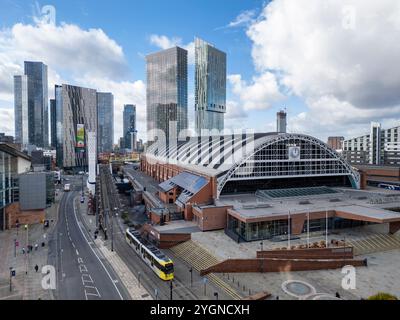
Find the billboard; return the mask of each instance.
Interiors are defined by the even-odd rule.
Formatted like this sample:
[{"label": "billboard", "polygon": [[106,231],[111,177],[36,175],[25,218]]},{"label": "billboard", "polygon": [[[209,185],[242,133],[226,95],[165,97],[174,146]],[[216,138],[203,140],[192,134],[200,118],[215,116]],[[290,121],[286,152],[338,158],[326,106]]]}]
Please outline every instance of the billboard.
[{"label": "billboard", "polygon": [[82,124],[77,124],[76,144],[76,147],[79,148],[85,148],[85,144],[84,140],[85,136],[85,132],[84,125]]}]

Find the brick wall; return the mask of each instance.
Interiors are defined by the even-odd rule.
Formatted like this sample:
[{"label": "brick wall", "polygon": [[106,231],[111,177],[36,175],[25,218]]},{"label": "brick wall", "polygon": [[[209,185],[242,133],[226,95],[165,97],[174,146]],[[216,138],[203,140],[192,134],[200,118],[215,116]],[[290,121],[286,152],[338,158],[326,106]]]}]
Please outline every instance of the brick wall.
[{"label": "brick wall", "polygon": [[353,247],[335,247],[331,248],[316,248],[302,249],[280,250],[257,251],[257,258],[274,258],[297,259],[308,259],[312,258],[317,259],[342,259],[344,258],[349,259],[353,259]]},{"label": "brick wall", "polygon": [[28,224],[29,225],[41,223],[45,218],[45,210],[22,211],[20,210],[20,206],[18,202],[16,202],[9,205],[5,208],[6,222],[6,228],[9,229],[14,228],[18,219],[20,225]]},{"label": "brick wall", "polygon": [[232,208],[232,206],[225,206],[221,207],[210,207],[205,208],[193,207],[193,213],[196,217],[197,224],[202,231],[206,231],[224,229],[227,223],[227,210]]},{"label": "brick wall", "polygon": [[270,259],[234,259],[226,260],[211,267],[200,271],[200,275],[203,276],[210,273],[236,273],[259,272],[279,272],[302,271],[332,269],[341,268],[346,265],[351,265],[355,267],[366,266],[365,260],[345,259],[347,260],[320,260],[300,259],[296,260],[286,259]]}]

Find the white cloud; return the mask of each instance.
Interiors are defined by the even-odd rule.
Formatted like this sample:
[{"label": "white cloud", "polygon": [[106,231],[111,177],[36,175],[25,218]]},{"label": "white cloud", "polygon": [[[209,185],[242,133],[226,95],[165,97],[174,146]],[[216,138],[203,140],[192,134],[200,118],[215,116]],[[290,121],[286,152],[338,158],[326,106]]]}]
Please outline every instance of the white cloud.
[{"label": "white cloud", "polygon": [[172,47],[181,45],[182,39],[178,37],[176,37],[168,38],[168,37],[164,35],[160,35],[154,34],[150,36],[150,43],[164,50]]},{"label": "white cloud", "polygon": [[226,26],[231,28],[235,27],[244,26],[249,24],[249,23],[254,21],[254,17],[256,13],[256,11],[254,10],[246,10],[241,13],[232,21]]},{"label": "white cloud", "polygon": [[150,39],[149,38],[150,43],[163,50],[178,46],[188,51],[188,63],[192,66],[195,62],[195,46],[194,41],[184,44],[182,43],[182,39],[179,37],[174,37],[170,38],[164,35],[151,34]]},{"label": "white cloud", "polygon": [[[138,124],[144,123],[145,93],[145,84],[141,81],[129,81],[129,68],[126,62],[122,47],[109,37],[100,29],[92,29],[84,30],[75,25],[62,23],[58,26],[41,22],[34,25],[17,23],[13,27],[0,30],[0,100],[5,101],[7,105],[13,106],[13,75],[23,73],[23,62],[27,60],[42,61],[48,65],[49,91],[49,98],[54,97],[54,85],[65,83],[87,87],[91,87],[100,91],[113,92],[115,99],[115,142],[122,133],[122,112],[123,104],[130,103],[137,103],[139,119]],[[9,134],[14,134],[13,112],[1,108],[1,129]],[[139,134],[140,138],[145,136],[145,128]]]},{"label": "white cloud", "polygon": [[14,132],[14,110],[12,109],[0,108],[0,132],[3,132],[7,134],[14,135],[13,130]]},{"label": "white cloud", "polygon": [[302,1],[276,0],[266,6],[260,16],[247,30],[247,34],[253,42],[252,57],[258,73],[265,74],[272,72],[276,75],[280,86],[303,99],[311,109],[295,118],[301,124],[298,128],[326,133],[327,128],[348,133],[357,127],[365,129],[370,120],[386,120],[399,118],[400,104],[400,65],[397,60],[400,55],[400,25],[399,21],[400,11],[400,3],[396,0],[374,1],[365,1],[309,0],[306,6]]},{"label": "white cloud", "polygon": [[274,75],[269,72],[253,77],[252,82],[249,84],[241,78],[240,74],[228,75],[228,80],[232,87],[232,92],[239,98],[240,102],[245,110],[260,110],[269,108],[272,102],[282,99],[283,95],[280,93],[278,84]]}]

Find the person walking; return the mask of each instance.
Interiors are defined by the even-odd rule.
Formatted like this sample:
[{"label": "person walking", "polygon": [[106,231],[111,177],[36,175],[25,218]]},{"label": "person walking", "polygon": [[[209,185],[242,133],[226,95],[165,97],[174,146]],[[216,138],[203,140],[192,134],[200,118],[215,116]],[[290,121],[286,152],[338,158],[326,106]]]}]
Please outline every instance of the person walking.
[{"label": "person walking", "polygon": [[37,273],[39,268],[38,266],[37,263],[34,268]]},{"label": "person walking", "polygon": [[22,254],[25,254],[25,247],[23,247],[22,250]]},{"label": "person walking", "polygon": [[39,250],[38,249],[38,244],[36,242],[35,247],[35,251]]}]

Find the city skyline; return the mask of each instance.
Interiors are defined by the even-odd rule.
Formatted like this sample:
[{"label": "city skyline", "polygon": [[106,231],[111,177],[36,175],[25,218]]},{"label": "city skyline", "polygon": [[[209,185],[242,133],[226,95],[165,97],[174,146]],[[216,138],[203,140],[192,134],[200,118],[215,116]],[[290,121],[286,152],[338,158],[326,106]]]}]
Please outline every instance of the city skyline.
[{"label": "city skyline", "polygon": [[[68,6],[58,0],[52,3],[56,9],[57,17],[55,26],[44,25],[42,16],[33,10],[34,6],[14,0],[14,6],[5,4],[7,15],[1,15],[6,46],[4,50],[6,64],[0,76],[4,84],[0,89],[1,132],[13,133],[13,95],[11,74],[21,74],[23,59],[41,60],[49,66],[49,86],[52,90],[55,83],[69,83],[111,92],[115,95],[116,119],[122,119],[123,104],[132,103],[137,105],[139,138],[145,138],[145,128],[142,124],[145,119],[145,65],[144,56],[148,53],[178,45],[189,50],[188,91],[188,109],[189,127],[194,128],[194,37],[198,36],[214,44],[228,54],[227,79],[227,104],[226,127],[253,128],[257,131],[271,131],[275,126],[275,114],[284,105],[288,107],[288,131],[312,134],[325,141],[328,136],[342,135],[347,137],[363,134],[363,128],[373,121],[378,121],[387,127],[396,125],[399,121],[399,95],[393,88],[398,87],[397,79],[382,81],[371,86],[382,74],[388,77],[397,53],[392,50],[383,50],[371,57],[369,45],[378,39],[383,42],[375,47],[384,47],[396,38],[395,26],[390,33],[384,31],[380,20],[363,13],[367,9],[355,4],[352,8],[357,13],[356,26],[346,23],[346,13],[351,16],[352,11],[339,2],[329,2],[325,8],[316,2],[314,12],[295,3],[290,11],[284,8],[281,0],[271,2],[251,1],[245,3],[234,0],[227,9],[221,4],[213,5],[212,11],[208,2],[201,5],[191,3],[189,12],[196,12],[198,16],[195,20],[191,14],[182,18],[187,28],[161,23],[162,10],[156,16],[158,24],[150,25],[146,21],[151,11],[149,5],[120,3],[107,12],[112,16],[126,17],[124,12],[130,12],[132,19],[121,19],[116,25],[109,25],[91,12],[105,12],[104,4],[95,9],[90,2],[72,0]],[[393,5],[373,3],[373,9],[389,16]],[[288,28],[281,28],[275,18],[281,15],[288,16]],[[329,50],[323,50],[316,34],[311,31],[317,28]],[[364,55],[355,55],[348,43],[357,43]],[[341,48],[343,64],[328,52],[335,52],[335,48]],[[74,44],[81,49],[73,54],[77,59],[67,59],[69,50],[74,50]],[[307,47],[306,34],[312,34],[313,46]],[[118,128],[115,121],[116,132],[114,142],[122,135],[122,128]],[[60,40],[68,36],[71,46],[60,45]],[[204,24],[202,17],[210,15],[211,24]],[[168,3],[172,10],[180,5],[178,1]],[[90,59],[95,53],[99,60],[95,63]],[[293,28],[297,24],[305,24],[303,29]],[[371,34],[368,26],[378,26]],[[317,26],[306,21],[320,21]],[[132,36],[139,40],[133,43],[129,40]],[[158,5],[161,9],[166,5],[159,1]],[[298,55],[297,52],[308,52],[308,55]],[[79,46],[80,40],[87,45]],[[59,58],[65,62],[58,65]],[[38,46],[45,50],[34,50]],[[53,36],[44,37],[46,32]]]}]

